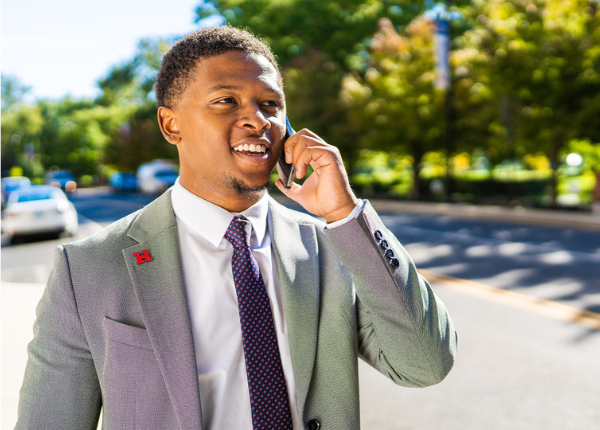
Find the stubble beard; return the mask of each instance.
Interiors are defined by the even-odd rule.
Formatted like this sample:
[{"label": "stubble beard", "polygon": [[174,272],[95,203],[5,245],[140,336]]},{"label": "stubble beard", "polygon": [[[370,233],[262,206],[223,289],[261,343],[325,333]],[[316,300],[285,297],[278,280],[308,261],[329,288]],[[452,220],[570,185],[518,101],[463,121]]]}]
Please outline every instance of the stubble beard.
[{"label": "stubble beard", "polygon": [[247,195],[251,194],[260,193],[268,189],[269,185],[269,181],[267,181],[263,184],[256,186],[251,186],[237,178],[229,178],[229,186],[239,195]]}]

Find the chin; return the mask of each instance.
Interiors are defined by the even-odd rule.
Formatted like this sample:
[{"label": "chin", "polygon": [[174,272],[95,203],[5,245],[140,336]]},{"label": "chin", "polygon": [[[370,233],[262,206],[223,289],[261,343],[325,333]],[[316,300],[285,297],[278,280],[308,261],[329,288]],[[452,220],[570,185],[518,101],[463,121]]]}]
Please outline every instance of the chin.
[{"label": "chin", "polygon": [[269,186],[269,181],[267,180],[264,182],[256,184],[252,184],[235,178],[230,178],[230,186],[238,195],[242,195],[247,194],[260,192],[266,190]]}]

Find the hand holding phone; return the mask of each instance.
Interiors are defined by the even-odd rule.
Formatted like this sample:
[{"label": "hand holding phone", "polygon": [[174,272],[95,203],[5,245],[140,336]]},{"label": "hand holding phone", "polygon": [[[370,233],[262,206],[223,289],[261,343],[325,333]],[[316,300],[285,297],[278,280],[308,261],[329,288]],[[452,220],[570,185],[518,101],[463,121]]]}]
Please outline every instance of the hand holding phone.
[{"label": "hand holding phone", "polygon": [[[283,182],[285,189],[290,189],[293,183],[295,175],[295,166],[292,164],[286,162],[285,157],[285,150],[282,149],[281,155],[277,163],[277,170],[279,175]],[[285,140],[295,133],[290,123],[288,118],[286,116],[286,133]]]},{"label": "hand holding phone", "polygon": [[[337,221],[348,216],[356,206],[358,201],[350,186],[344,164],[338,149],[328,144],[317,135],[309,130],[304,129],[295,134],[288,121],[286,121],[287,127],[286,139],[294,134],[293,141],[288,143],[288,150],[293,154],[294,166],[285,162],[285,151],[283,151],[277,165],[281,181],[277,180],[276,185],[287,196],[299,204],[306,210],[314,215],[323,217],[329,223]],[[293,182],[297,173],[299,178],[304,178],[302,185]],[[308,166],[312,167],[313,172],[305,179]],[[297,164],[298,170],[294,168]]]}]

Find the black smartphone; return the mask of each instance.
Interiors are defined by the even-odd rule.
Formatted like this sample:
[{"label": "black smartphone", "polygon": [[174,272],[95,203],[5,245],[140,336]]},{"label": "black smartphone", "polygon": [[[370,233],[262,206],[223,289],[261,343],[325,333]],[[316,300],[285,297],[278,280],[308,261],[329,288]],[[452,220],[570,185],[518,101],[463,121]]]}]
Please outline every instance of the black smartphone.
[{"label": "black smartphone", "polygon": [[[277,163],[277,170],[279,175],[283,182],[285,189],[290,189],[293,183],[295,175],[295,166],[286,162],[285,157],[285,151],[282,150],[281,155]],[[286,134],[285,139],[289,138],[289,137],[295,133],[290,123],[288,118],[286,116]]]}]

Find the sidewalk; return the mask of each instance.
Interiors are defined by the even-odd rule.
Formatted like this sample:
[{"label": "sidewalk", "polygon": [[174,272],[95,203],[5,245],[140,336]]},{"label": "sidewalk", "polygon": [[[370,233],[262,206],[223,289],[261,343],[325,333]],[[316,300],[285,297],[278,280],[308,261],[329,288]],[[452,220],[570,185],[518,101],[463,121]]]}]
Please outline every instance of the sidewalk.
[{"label": "sidewalk", "polygon": [[27,345],[33,337],[33,324],[35,320],[35,308],[42,295],[45,284],[1,282],[1,322],[2,326],[1,353],[2,362],[1,367],[1,408],[2,412],[0,424],[2,429],[13,429],[17,420],[19,390],[21,386],[27,360]]}]

